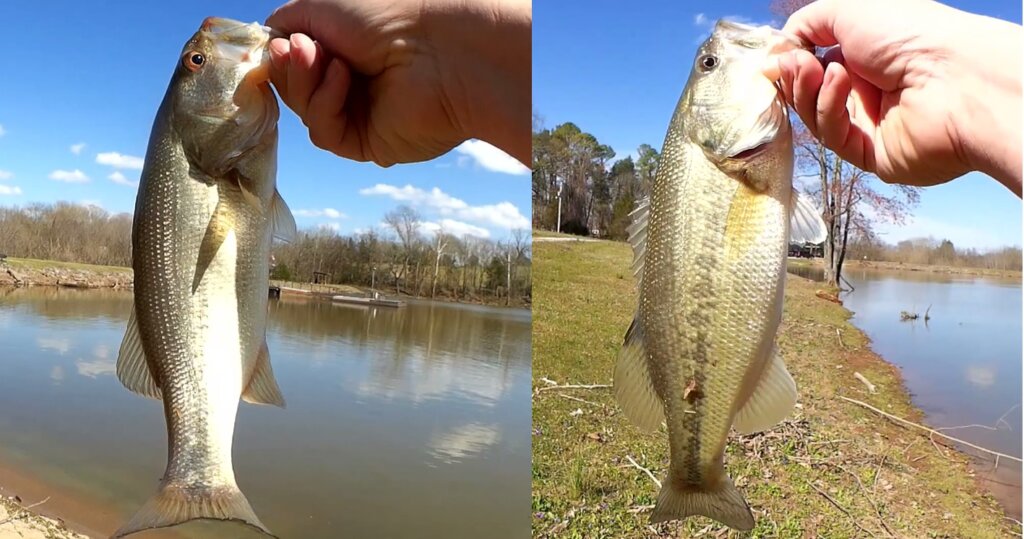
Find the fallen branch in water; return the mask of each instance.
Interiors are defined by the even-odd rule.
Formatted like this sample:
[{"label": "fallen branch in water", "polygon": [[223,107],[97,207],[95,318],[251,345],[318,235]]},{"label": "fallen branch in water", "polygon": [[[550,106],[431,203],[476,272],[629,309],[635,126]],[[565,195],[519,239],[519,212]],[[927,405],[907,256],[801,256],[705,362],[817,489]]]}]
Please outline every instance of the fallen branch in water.
[{"label": "fallen branch in water", "polygon": [[854,372],[854,377],[863,382],[868,389],[871,394],[876,393],[876,387],[868,379],[858,372]]},{"label": "fallen branch in water", "polygon": [[839,398],[866,408],[875,412],[887,418],[903,425],[916,428],[927,432],[931,435],[936,435],[952,441],[998,457],[1009,459],[1018,462],[1024,462],[1021,458],[1002,453],[979,446],[945,434],[939,431],[910,421],[885,412],[875,407],[863,402],[843,396],[839,396]]},{"label": "fallen branch in water", "polygon": [[589,385],[561,385],[542,387],[535,390],[537,392],[542,392],[551,390],[564,389],[595,389],[610,388],[613,386],[610,384],[593,384]]},{"label": "fallen branch in water", "polygon": [[874,533],[860,525],[856,518],[833,498],[825,492],[809,481],[808,485],[824,497],[834,506],[849,517],[855,526],[862,531],[872,537],[877,537]]},{"label": "fallen branch in water", "polygon": [[16,513],[15,514],[0,521],[0,526],[10,522],[31,516],[29,510],[33,508],[43,504],[47,502],[50,498],[48,495],[46,498],[38,502],[28,505],[29,506],[20,507],[21,511]]},{"label": "fallen branch in water", "polygon": [[626,458],[633,466],[647,474],[650,478],[657,486],[659,489],[662,487],[662,483],[658,480],[650,470],[641,466],[629,455],[627,455]]}]

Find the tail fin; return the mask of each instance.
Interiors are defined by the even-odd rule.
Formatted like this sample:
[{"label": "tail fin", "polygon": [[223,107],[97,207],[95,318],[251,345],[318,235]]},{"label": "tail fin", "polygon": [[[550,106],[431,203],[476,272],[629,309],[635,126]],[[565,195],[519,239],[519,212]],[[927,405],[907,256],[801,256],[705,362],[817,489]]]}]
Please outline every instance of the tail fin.
[{"label": "tail fin", "polygon": [[235,486],[192,490],[161,484],[160,489],[110,539],[115,539],[144,530],[174,526],[196,519],[231,520],[240,522],[257,529],[270,536],[274,537],[256,516],[244,494]]},{"label": "tail fin", "polygon": [[709,517],[737,530],[749,532],[755,525],[753,516],[741,493],[737,489],[729,478],[725,477],[717,490],[683,490],[678,488],[670,478],[663,485],[651,517],[652,523],[685,518],[689,516],[698,515]]}]

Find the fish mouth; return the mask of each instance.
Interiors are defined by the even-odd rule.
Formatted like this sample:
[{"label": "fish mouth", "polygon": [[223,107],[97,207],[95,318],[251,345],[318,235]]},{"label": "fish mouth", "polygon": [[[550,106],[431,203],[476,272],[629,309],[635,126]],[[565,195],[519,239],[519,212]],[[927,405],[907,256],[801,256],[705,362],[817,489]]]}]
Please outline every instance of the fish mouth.
[{"label": "fish mouth", "polygon": [[714,34],[727,41],[745,48],[752,49],[766,48],[770,54],[776,54],[795,49],[813,50],[813,46],[792,35],[766,25],[758,26],[721,19],[716,24]]},{"label": "fish mouth", "polygon": [[274,31],[268,27],[257,23],[245,23],[232,19],[217,17],[207,17],[201,25],[199,31],[209,38],[214,46],[213,55],[218,59],[248,67],[250,72],[246,79],[254,83],[263,82],[269,78],[269,55],[266,48]]}]

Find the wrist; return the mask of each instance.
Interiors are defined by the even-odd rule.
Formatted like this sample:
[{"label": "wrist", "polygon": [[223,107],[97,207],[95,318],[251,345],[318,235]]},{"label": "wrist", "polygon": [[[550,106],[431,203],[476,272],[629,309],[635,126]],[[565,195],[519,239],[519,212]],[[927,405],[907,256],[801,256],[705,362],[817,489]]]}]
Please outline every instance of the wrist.
[{"label": "wrist", "polygon": [[480,139],[501,149],[527,166],[531,159],[531,49],[532,41],[531,18],[532,9],[530,0],[425,0],[422,14],[424,29],[435,49],[450,111],[455,117],[464,137]]},{"label": "wrist", "polygon": [[[962,141],[965,157],[970,167],[993,177],[1017,195],[1021,196],[1022,143],[1020,125],[1021,109],[1021,49],[1023,32],[1020,26],[988,17],[977,16],[969,31],[962,33],[963,42],[957,46],[952,60],[957,66],[959,80],[953,80],[961,87],[963,108],[956,115],[956,130]],[[986,36],[984,40],[996,45],[994,51],[985,52],[977,46],[979,36]]]}]

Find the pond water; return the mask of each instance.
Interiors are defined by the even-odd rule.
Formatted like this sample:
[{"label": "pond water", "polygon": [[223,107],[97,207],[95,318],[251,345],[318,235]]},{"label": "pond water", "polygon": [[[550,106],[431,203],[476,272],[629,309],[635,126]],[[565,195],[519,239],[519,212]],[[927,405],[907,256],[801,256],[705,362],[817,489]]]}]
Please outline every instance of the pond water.
[{"label": "pond water", "polygon": [[[531,319],[529,311],[422,302],[399,309],[352,306],[286,298],[270,304],[268,344],[276,377],[287,401],[287,409],[241,404],[235,430],[234,463],[237,480],[263,522],[279,537],[529,537]],[[48,288],[0,289],[0,480],[6,494],[19,493],[26,503],[51,496],[38,510],[59,516],[86,533],[108,536],[155,491],[166,461],[165,428],[161,403],[129,393],[115,377],[115,361],[131,302],[131,292],[70,290]],[[233,523],[197,523],[137,537],[260,537]]]},{"label": "pond water", "polygon": [[[922,272],[864,269],[844,269],[844,275],[854,291],[842,293],[843,305],[854,313],[851,322],[867,334],[874,351],[900,368],[913,401],[925,414],[925,423],[950,435],[987,448],[1017,457],[1022,453],[1021,377],[1022,373],[1022,299],[1020,280]],[[1021,469],[1020,464],[1003,458],[995,468],[993,458],[976,458],[976,470],[981,480],[997,497],[1013,518],[1021,519]],[[822,268],[791,267],[790,272],[818,280],[822,279]],[[901,311],[920,315],[915,321],[901,321]]]}]

